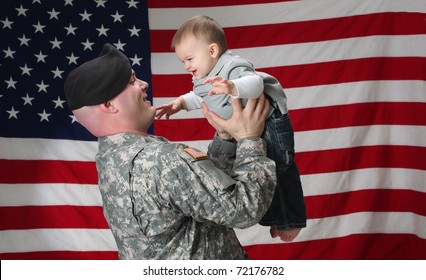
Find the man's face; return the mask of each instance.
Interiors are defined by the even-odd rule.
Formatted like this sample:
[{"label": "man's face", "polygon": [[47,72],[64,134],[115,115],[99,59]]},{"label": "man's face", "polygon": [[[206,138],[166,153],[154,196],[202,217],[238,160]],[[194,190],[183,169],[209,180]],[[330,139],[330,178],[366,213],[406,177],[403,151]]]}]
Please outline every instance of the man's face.
[{"label": "man's face", "polygon": [[145,82],[136,78],[134,71],[132,71],[132,75],[130,79],[129,83],[125,89],[117,96],[110,101],[115,107],[119,109],[120,116],[123,122],[132,127],[138,130],[146,131],[152,123],[154,119],[156,110],[147,99],[147,90],[149,86],[148,83]]}]

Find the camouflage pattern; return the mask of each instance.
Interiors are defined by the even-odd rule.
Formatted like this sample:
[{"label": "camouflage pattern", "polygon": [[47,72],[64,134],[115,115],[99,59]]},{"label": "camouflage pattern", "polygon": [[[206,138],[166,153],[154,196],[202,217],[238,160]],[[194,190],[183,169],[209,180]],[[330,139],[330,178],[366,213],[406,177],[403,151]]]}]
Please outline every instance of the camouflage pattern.
[{"label": "camouflage pattern", "polygon": [[103,201],[104,213],[117,243],[120,259],[243,259],[247,257],[232,228],[244,228],[257,224],[266,211],[272,199],[276,182],[275,163],[266,157],[266,146],[262,139],[254,137],[244,139],[237,144],[223,141],[216,137],[209,147],[209,157],[196,159],[184,151],[185,145],[169,142],[162,137],[137,135],[128,133],[99,138],[99,151],[96,157],[100,189]]}]

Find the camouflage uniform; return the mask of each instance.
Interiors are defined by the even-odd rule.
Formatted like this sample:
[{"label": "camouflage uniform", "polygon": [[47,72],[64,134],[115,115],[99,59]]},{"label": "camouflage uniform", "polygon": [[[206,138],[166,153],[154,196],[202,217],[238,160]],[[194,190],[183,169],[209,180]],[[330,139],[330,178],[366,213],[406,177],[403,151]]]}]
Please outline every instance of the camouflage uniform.
[{"label": "camouflage uniform", "polygon": [[245,228],[257,223],[265,213],[272,199],[276,182],[275,163],[266,157],[266,145],[262,139],[255,137],[246,138],[238,143],[227,142],[215,137],[209,148],[209,157],[202,155],[198,159],[184,151],[185,145],[169,142],[162,137],[137,135],[128,133],[99,138],[99,150],[96,160],[99,177],[99,185],[103,201],[105,215],[117,243],[120,259],[243,259],[247,257],[232,228]]}]

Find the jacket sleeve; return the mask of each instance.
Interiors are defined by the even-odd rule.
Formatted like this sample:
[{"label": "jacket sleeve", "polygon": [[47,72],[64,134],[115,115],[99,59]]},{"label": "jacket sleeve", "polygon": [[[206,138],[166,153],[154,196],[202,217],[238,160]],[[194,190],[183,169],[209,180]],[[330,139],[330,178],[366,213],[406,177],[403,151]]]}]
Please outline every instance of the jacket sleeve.
[{"label": "jacket sleeve", "polygon": [[258,75],[253,66],[250,62],[241,58],[233,59],[228,67],[228,79],[233,82],[237,89],[238,96],[232,96],[235,98],[256,98],[260,96],[264,89],[263,78],[259,75]]},{"label": "jacket sleeve", "polygon": [[203,101],[201,97],[198,96],[192,91],[180,96],[184,99],[188,111],[194,110],[202,108],[201,104],[202,102]]}]

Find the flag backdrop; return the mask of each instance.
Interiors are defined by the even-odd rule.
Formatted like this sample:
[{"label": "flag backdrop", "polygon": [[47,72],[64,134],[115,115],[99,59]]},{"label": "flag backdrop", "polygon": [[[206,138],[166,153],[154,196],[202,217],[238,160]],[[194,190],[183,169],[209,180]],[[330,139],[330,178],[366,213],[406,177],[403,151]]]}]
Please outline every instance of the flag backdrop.
[{"label": "flag backdrop", "polygon": [[[288,105],[295,131],[296,161],[300,169],[308,215],[307,228],[303,229],[294,243],[284,243],[269,237],[268,228],[257,226],[236,232],[251,259],[426,259],[426,4],[424,0],[329,0],[305,1],[219,0],[207,5],[208,1],[155,1],[1,0],[0,8],[0,259],[117,259],[116,245],[103,216],[94,158],[97,148],[96,140],[73,117],[66,104],[63,92],[63,84],[67,74],[78,65],[98,55],[104,43],[110,42],[128,55],[138,76],[151,84],[151,94],[154,105],[163,104],[191,89],[191,79],[171,50],[170,43],[175,30],[188,18],[197,14],[205,14],[214,18],[224,27],[229,47],[234,53],[250,59],[257,69],[272,74],[280,80],[288,96]],[[181,112],[169,120],[156,120],[150,132],[205,150],[214,132],[199,112]]]}]

